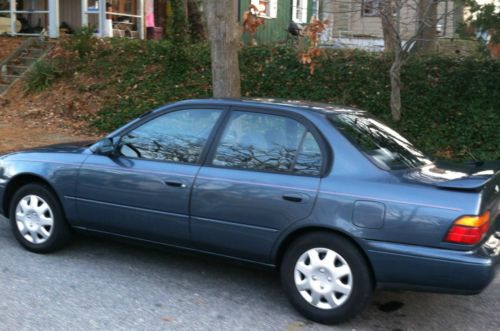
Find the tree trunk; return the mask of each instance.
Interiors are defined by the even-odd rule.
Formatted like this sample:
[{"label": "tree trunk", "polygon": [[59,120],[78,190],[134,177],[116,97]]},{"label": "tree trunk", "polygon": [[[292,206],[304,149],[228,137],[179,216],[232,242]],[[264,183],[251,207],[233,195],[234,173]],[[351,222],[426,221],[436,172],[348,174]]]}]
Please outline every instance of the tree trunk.
[{"label": "tree trunk", "polygon": [[390,102],[392,119],[397,122],[401,119],[401,68],[404,63],[400,50],[396,50],[394,61],[390,69],[391,94],[391,98]]},{"label": "tree trunk", "polygon": [[235,14],[235,0],[205,0],[205,9],[207,20],[208,33],[211,49],[213,95],[216,98],[238,98],[241,96],[239,60],[238,56],[241,36],[241,32],[237,22],[237,18]]},{"label": "tree trunk", "polygon": [[417,8],[417,27],[418,33],[415,47],[415,51],[420,52],[424,52],[433,51],[435,43],[437,39],[437,0],[419,0]]},{"label": "tree trunk", "polygon": [[382,2],[380,10],[380,15],[381,19],[384,42],[384,51],[392,53],[396,51],[397,39],[396,30],[396,26],[397,22],[393,14],[394,10],[393,5],[394,0],[387,0]]}]

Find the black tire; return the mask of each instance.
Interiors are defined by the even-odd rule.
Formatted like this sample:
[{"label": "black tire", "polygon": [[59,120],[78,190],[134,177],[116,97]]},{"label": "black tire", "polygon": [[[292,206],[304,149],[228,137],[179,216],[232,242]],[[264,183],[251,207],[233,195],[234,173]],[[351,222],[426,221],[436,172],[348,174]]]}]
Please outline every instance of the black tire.
[{"label": "black tire", "polygon": [[[331,233],[321,232],[315,232],[300,237],[293,242],[288,248],[284,255],[280,269],[282,284],[289,299],[295,309],[309,319],[322,324],[338,324],[346,321],[354,317],[362,311],[371,300],[374,288],[374,282],[369,268],[365,259],[357,247],[353,245],[350,241],[339,235]],[[352,289],[345,302],[335,308],[327,309],[318,308],[304,299],[297,288],[295,281],[295,266],[300,257],[306,252],[314,248],[326,248],[334,251],[342,257],[348,265],[351,271],[352,277]]]},{"label": "black tire", "polygon": [[[20,244],[29,251],[37,253],[49,253],[57,250],[68,244],[71,238],[71,233],[70,228],[66,220],[61,206],[55,194],[47,187],[41,184],[28,184],[16,190],[10,205],[10,221],[12,230],[15,237]],[[50,233],[50,235],[43,243],[35,243],[31,242],[22,235],[16,221],[16,209],[21,199],[30,195],[34,195],[39,197],[45,201],[48,205],[52,214],[53,222]]]}]

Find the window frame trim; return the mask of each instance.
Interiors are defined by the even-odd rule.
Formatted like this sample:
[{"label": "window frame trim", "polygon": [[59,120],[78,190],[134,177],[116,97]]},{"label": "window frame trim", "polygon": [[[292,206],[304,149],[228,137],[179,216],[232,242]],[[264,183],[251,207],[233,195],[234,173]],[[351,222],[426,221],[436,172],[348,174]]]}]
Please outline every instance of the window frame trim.
[{"label": "window frame trim", "polygon": [[[244,106],[231,106],[225,116],[223,123],[218,127],[218,131],[211,143],[210,148],[202,166],[213,168],[266,173],[293,176],[315,178],[323,178],[328,176],[333,164],[333,151],[323,135],[309,119],[298,113],[291,112],[277,109],[260,107]],[[293,169],[285,172],[270,170],[244,168],[215,165],[213,163],[217,149],[230,119],[234,112],[258,113],[262,114],[286,117],[295,120],[305,127],[305,133],[310,132],[316,141],[320,149],[322,163],[319,175],[300,174],[293,172]],[[298,152],[294,159],[298,158]]]},{"label": "window frame trim", "polygon": [[361,11],[361,17],[364,18],[378,18],[381,16],[380,11],[380,7],[382,3],[380,3],[384,0],[379,0],[378,5],[379,3],[379,8],[375,8],[377,12],[374,14],[365,14],[365,9],[367,0],[362,0]]},{"label": "window frame trim", "polygon": [[[269,15],[258,12],[256,15],[257,17],[267,19],[276,19],[278,18],[279,0],[267,0],[269,8]],[[258,4],[254,4],[253,1],[250,1],[250,5],[253,5],[258,6]],[[260,0],[256,0],[257,3]]]},{"label": "window frame trim", "polygon": [[[225,106],[211,105],[188,105],[181,106],[153,111],[145,116],[139,118],[141,119],[135,123],[116,133],[111,139],[116,143],[114,154],[119,158],[123,158],[131,160],[136,160],[167,163],[169,164],[188,165],[196,165],[201,166],[205,163],[206,157],[210,149],[213,140],[225,118],[226,118],[230,107],[226,105]],[[178,162],[167,160],[149,159],[138,157],[131,157],[118,154],[118,149],[121,141],[125,135],[145,124],[160,117],[177,111],[190,110],[194,110],[196,109],[217,110],[221,111],[221,115],[217,120],[210,133],[197,161],[192,163],[186,162]]]},{"label": "window frame trim", "polygon": [[301,6],[301,10],[303,10],[306,12],[301,15],[306,16],[299,19],[296,18],[297,14],[299,8],[295,5],[295,1],[292,1],[292,21],[299,24],[307,24],[308,22],[309,2],[308,0],[300,0],[301,4],[303,2],[305,2],[305,6]]}]

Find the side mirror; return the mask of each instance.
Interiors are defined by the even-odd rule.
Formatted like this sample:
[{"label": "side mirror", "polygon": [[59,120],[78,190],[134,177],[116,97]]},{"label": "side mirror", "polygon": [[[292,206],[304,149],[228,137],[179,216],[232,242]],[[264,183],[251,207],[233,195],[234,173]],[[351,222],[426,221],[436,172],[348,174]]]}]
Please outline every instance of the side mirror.
[{"label": "side mirror", "polygon": [[112,139],[110,138],[105,138],[99,141],[91,147],[92,152],[96,154],[101,155],[110,156],[114,154],[115,150],[115,146]]}]

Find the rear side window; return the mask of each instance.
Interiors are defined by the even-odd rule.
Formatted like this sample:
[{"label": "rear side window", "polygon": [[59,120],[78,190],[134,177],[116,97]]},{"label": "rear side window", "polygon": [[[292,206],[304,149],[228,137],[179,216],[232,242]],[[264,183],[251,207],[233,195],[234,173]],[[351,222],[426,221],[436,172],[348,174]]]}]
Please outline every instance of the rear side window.
[{"label": "rear side window", "polygon": [[381,168],[387,170],[403,170],[423,166],[431,163],[430,159],[410,142],[388,126],[376,119],[362,113],[353,113],[345,113],[333,114],[329,116],[331,123],[365,155]]},{"label": "rear side window", "polygon": [[312,134],[299,122],[287,117],[259,113],[233,112],[215,152],[213,164],[219,166],[244,169],[298,174],[316,176],[320,174],[322,162],[320,149]]}]

